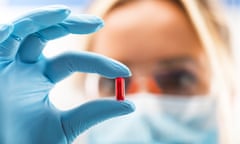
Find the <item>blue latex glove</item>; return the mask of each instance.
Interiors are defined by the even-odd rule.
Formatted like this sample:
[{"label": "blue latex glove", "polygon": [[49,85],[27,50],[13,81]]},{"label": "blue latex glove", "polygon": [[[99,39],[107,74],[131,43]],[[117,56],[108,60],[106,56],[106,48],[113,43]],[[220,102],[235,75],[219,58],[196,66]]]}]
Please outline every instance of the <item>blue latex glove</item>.
[{"label": "blue latex glove", "polygon": [[54,6],[50,7],[45,7],[31,12],[19,18],[9,25],[1,25],[0,28],[0,113],[0,144],[69,144],[82,132],[92,126],[104,120],[117,116],[127,114],[135,110],[133,104],[127,101],[121,102],[113,100],[99,100],[86,103],[74,109],[67,111],[61,111],[54,107],[49,100],[48,95],[54,84],[76,71],[84,72],[97,73],[110,78],[114,78],[119,76],[126,77],[130,76],[130,72],[127,67],[118,62],[100,55],[85,52],[79,53],[66,53],[51,59],[46,59],[42,54],[42,50],[48,41],[64,36],[70,33],[77,34],[85,34],[95,32],[103,26],[103,21],[95,16],[83,15],[79,17],[69,17],[70,10],[63,6]]}]

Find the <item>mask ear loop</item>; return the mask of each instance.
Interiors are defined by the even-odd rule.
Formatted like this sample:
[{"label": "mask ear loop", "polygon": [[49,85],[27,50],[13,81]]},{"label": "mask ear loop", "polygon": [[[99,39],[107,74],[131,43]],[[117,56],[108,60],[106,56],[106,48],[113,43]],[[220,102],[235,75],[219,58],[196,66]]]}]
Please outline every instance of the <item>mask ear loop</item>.
[{"label": "mask ear loop", "polygon": [[99,92],[99,84],[100,76],[96,74],[86,74],[84,86],[85,86],[85,95],[86,95],[88,99],[95,99],[100,97]]}]

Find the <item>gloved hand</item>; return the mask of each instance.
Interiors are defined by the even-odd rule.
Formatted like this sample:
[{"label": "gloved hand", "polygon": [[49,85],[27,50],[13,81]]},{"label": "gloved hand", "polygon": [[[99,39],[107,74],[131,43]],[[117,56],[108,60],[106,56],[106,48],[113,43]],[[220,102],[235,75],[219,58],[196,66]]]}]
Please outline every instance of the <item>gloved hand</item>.
[{"label": "gloved hand", "polygon": [[70,10],[63,6],[53,6],[38,9],[27,14],[14,21],[12,24],[0,26],[0,116],[0,144],[68,144],[72,142],[76,136],[95,124],[107,119],[117,116],[127,114],[134,111],[134,105],[127,101],[121,102],[113,100],[98,100],[86,103],[74,109],[67,111],[61,111],[54,107],[49,100],[48,93],[53,88],[54,84],[76,71],[84,72],[97,73],[110,78],[114,78],[119,76],[128,77],[130,73],[129,69],[122,64],[109,58],[99,55],[85,52],[77,53],[68,53],[49,59],[45,58],[42,54],[42,50],[48,41],[64,36],[70,33],[77,34],[85,34],[95,32],[103,26],[103,21],[95,16],[83,15],[79,17],[73,17],[69,16]]}]

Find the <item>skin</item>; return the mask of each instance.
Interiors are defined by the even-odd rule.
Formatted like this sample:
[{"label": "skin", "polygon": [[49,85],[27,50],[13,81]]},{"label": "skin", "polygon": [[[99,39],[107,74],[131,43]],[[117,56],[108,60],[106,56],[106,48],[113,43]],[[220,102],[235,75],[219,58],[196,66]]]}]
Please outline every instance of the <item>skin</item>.
[{"label": "skin", "polygon": [[[132,2],[113,9],[104,17],[105,23],[105,27],[95,35],[91,49],[93,51],[110,57],[120,61],[127,65],[131,70],[133,75],[132,76],[128,92],[133,93],[143,91],[158,93],[181,95],[203,95],[208,93],[210,85],[209,82],[210,77],[209,70],[208,59],[193,27],[183,9],[182,9],[176,4],[170,1],[161,1],[155,0],[147,1],[141,0],[143,1]],[[171,76],[165,75],[173,71],[183,71],[192,78],[182,76],[179,78],[181,82],[175,86],[163,83],[160,87],[154,79],[154,75],[160,75],[160,79]]]}]

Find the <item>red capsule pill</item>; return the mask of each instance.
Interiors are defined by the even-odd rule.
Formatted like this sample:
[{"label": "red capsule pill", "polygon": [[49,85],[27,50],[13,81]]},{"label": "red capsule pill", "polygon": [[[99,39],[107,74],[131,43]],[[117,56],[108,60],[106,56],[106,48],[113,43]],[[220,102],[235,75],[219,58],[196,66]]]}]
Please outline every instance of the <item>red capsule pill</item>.
[{"label": "red capsule pill", "polygon": [[119,77],[115,79],[115,90],[116,100],[121,101],[123,101],[125,98],[125,82],[124,78],[120,77]]}]

